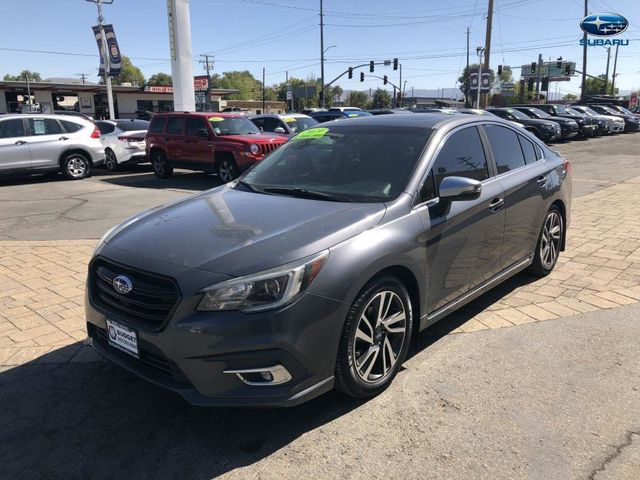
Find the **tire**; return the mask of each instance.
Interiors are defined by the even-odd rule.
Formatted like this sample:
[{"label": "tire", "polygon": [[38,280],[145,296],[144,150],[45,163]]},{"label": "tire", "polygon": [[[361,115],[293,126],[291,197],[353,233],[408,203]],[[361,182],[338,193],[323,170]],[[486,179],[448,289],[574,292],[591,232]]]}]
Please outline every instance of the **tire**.
[{"label": "tire", "polygon": [[235,161],[232,157],[228,156],[224,156],[220,158],[216,164],[216,173],[219,178],[223,183],[227,183],[235,179],[239,174],[239,170]]},{"label": "tire", "polygon": [[61,162],[61,171],[67,179],[74,180],[79,180],[85,178],[91,174],[91,162],[84,154],[75,152],[66,155]]},{"label": "tire", "polygon": [[151,154],[151,162],[154,173],[158,178],[166,179],[171,177],[173,173],[173,167],[170,165],[163,152],[159,150],[154,150]]},{"label": "tire", "polygon": [[104,165],[106,169],[112,172],[118,171],[120,166],[119,165],[115,154],[111,149],[107,149],[106,151],[105,149],[105,160]]},{"label": "tire", "polygon": [[529,266],[528,271],[535,276],[543,277],[549,274],[554,268],[557,262],[559,256],[564,234],[564,220],[560,210],[557,206],[552,206],[548,211],[545,216],[534,254],[533,263]]},{"label": "tire", "polygon": [[348,395],[359,398],[370,398],[379,394],[390,385],[406,357],[413,331],[413,316],[409,294],[403,284],[396,277],[384,276],[369,282],[354,301],[348,313],[343,329],[337,356],[335,372],[335,384],[337,389]]}]

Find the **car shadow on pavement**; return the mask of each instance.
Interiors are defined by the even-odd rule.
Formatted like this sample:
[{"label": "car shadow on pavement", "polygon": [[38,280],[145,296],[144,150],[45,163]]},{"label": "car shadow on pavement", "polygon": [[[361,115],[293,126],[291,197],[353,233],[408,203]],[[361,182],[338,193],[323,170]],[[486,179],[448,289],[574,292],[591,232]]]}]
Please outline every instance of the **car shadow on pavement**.
[{"label": "car shadow on pavement", "polygon": [[173,189],[202,191],[217,187],[223,184],[216,175],[199,172],[177,172],[168,179],[161,179],[157,177],[152,173],[144,173],[132,175],[127,175],[126,172],[116,172],[98,179],[102,182],[127,187],[157,189]]},{"label": "car shadow on pavement", "polygon": [[0,178],[0,189],[4,186],[14,186],[36,184],[56,182],[64,182],[71,181],[64,177],[61,173],[55,172],[49,174],[27,175],[14,175],[4,176]]},{"label": "car shadow on pavement", "polygon": [[[333,392],[300,406],[287,409],[229,409],[194,407],[187,404],[179,395],[151,384],[120,368],[103,361],[49,364],[32,363],[0,372],[0,456],[2,463],[3,478],[188,478],[208,479],[238,468],[255,463],[290,443],[303,434],[327,423],[359,406],[362,402]],[[59,349],[56,353],[65,356],[65,348],[71,356],[79,347],[80,343]],[[305,452],[300,452],[296,461],[305,462]]]}]

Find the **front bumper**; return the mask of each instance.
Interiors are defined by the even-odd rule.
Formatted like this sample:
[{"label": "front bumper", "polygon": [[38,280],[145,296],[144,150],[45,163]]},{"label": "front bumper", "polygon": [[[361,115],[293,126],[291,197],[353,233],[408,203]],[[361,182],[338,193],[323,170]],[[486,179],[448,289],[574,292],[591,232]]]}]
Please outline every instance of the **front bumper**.
[{"label": "front bumper", "polygon": [[596,134],[597,130],[597,125],[591,124],[589,125],[580,125],[579,128],[579,132],[581,137],[585,138],[592,137]]},{"label": "front bumper", "polygon": [[[149,381],[180,394],[191,404],[205,406],[293,406],[304,402],[333,388],[333,375],[338,345],[347,306],[341,302],[305,292],[296,302],[278,310],[249,314],[238,312],[199,312],[194,310],[199,298],[190,297],[184,298],[167,324],[159,330],[146,329],[116,314],[106,312],[92,301],[89,280],[85,304],[88,333],[93,348],[104,357]],[[134,329],[138,337],[139,359],[112,347],[107,341],[106,322],[107,317]],[[232,372],[236,370],[267,368],[282,365],[291,376],[290,380],[280,384],[251,385]]]}]

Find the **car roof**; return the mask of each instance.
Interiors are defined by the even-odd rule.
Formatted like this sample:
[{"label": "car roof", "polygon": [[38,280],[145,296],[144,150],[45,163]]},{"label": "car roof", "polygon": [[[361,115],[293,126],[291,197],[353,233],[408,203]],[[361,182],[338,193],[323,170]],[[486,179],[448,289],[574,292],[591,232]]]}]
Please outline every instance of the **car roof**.
[{"label": "car roof", "polygon": [[[497,117],[490,117],[478,115],[453,115],[437,113],[426,113],[421,115],[375,115],[351,118],[344,120],[339,120],[333,125],[342,127],[351,125],[366,126],[414,127],[431,128],[438,128],[446,125],[452,128],[462,125],[470,124],[480,124],[489,122],[494,123],[499,123],[507,125],[512,124]],[[322,126],[329,125],[329,122],[321,125]]]},{"label": "car roof", "polygon": [[[91,123],[91,121],[81,116],[75,115],[63,115],[53,114],[31,113],[19,113],[15,114],[7,114],[2,116],[3,119],[10,118],[52,118],[60,120],[69,121],[82,121]],[[68,118],[73,117],[75,118]]]},{"label": "car roof", "polygon": [[247,118],[246,115],[239,112],[188,112],[184,111],[180,112],[176,111],[177,112],[164,112],[155,114],[154,117],[173,116],[179,116],[184,115],[197,116],[205,118],[215,117],[234,118],[238,118],[242,117]]},{"label": "car roof", "polygon": [[255,115],[250,117],[251,119],[264,118],[277,118],[281,119],[286,118],[312,118],[308,115],[299,113],[293,113],[289,114],[263,114]]}]

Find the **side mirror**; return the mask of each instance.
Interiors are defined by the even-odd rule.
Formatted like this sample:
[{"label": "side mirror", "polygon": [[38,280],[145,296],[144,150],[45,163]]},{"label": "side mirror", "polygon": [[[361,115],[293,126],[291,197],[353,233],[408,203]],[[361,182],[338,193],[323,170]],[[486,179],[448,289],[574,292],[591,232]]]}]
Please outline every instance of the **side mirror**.
[{"label": "side mirror", "polygon": [[286,133],[284,129],[285,128],[280,127],[276,127],[273,132],[279,134],[284,134]]},{"label": "side mirror", "polygon": [[209,133],[207,129],[206,128],[202,128],[197,130],[197,136],[204,138],[209,138]]},{"label": "side mirror", "polygon": [[482,186],[480,182],[476,180],[464,177],[450,176],[443,179],[439,186],[439,197],[450,201],[459,200],[469,200],[477,198],[481,192]]}]

